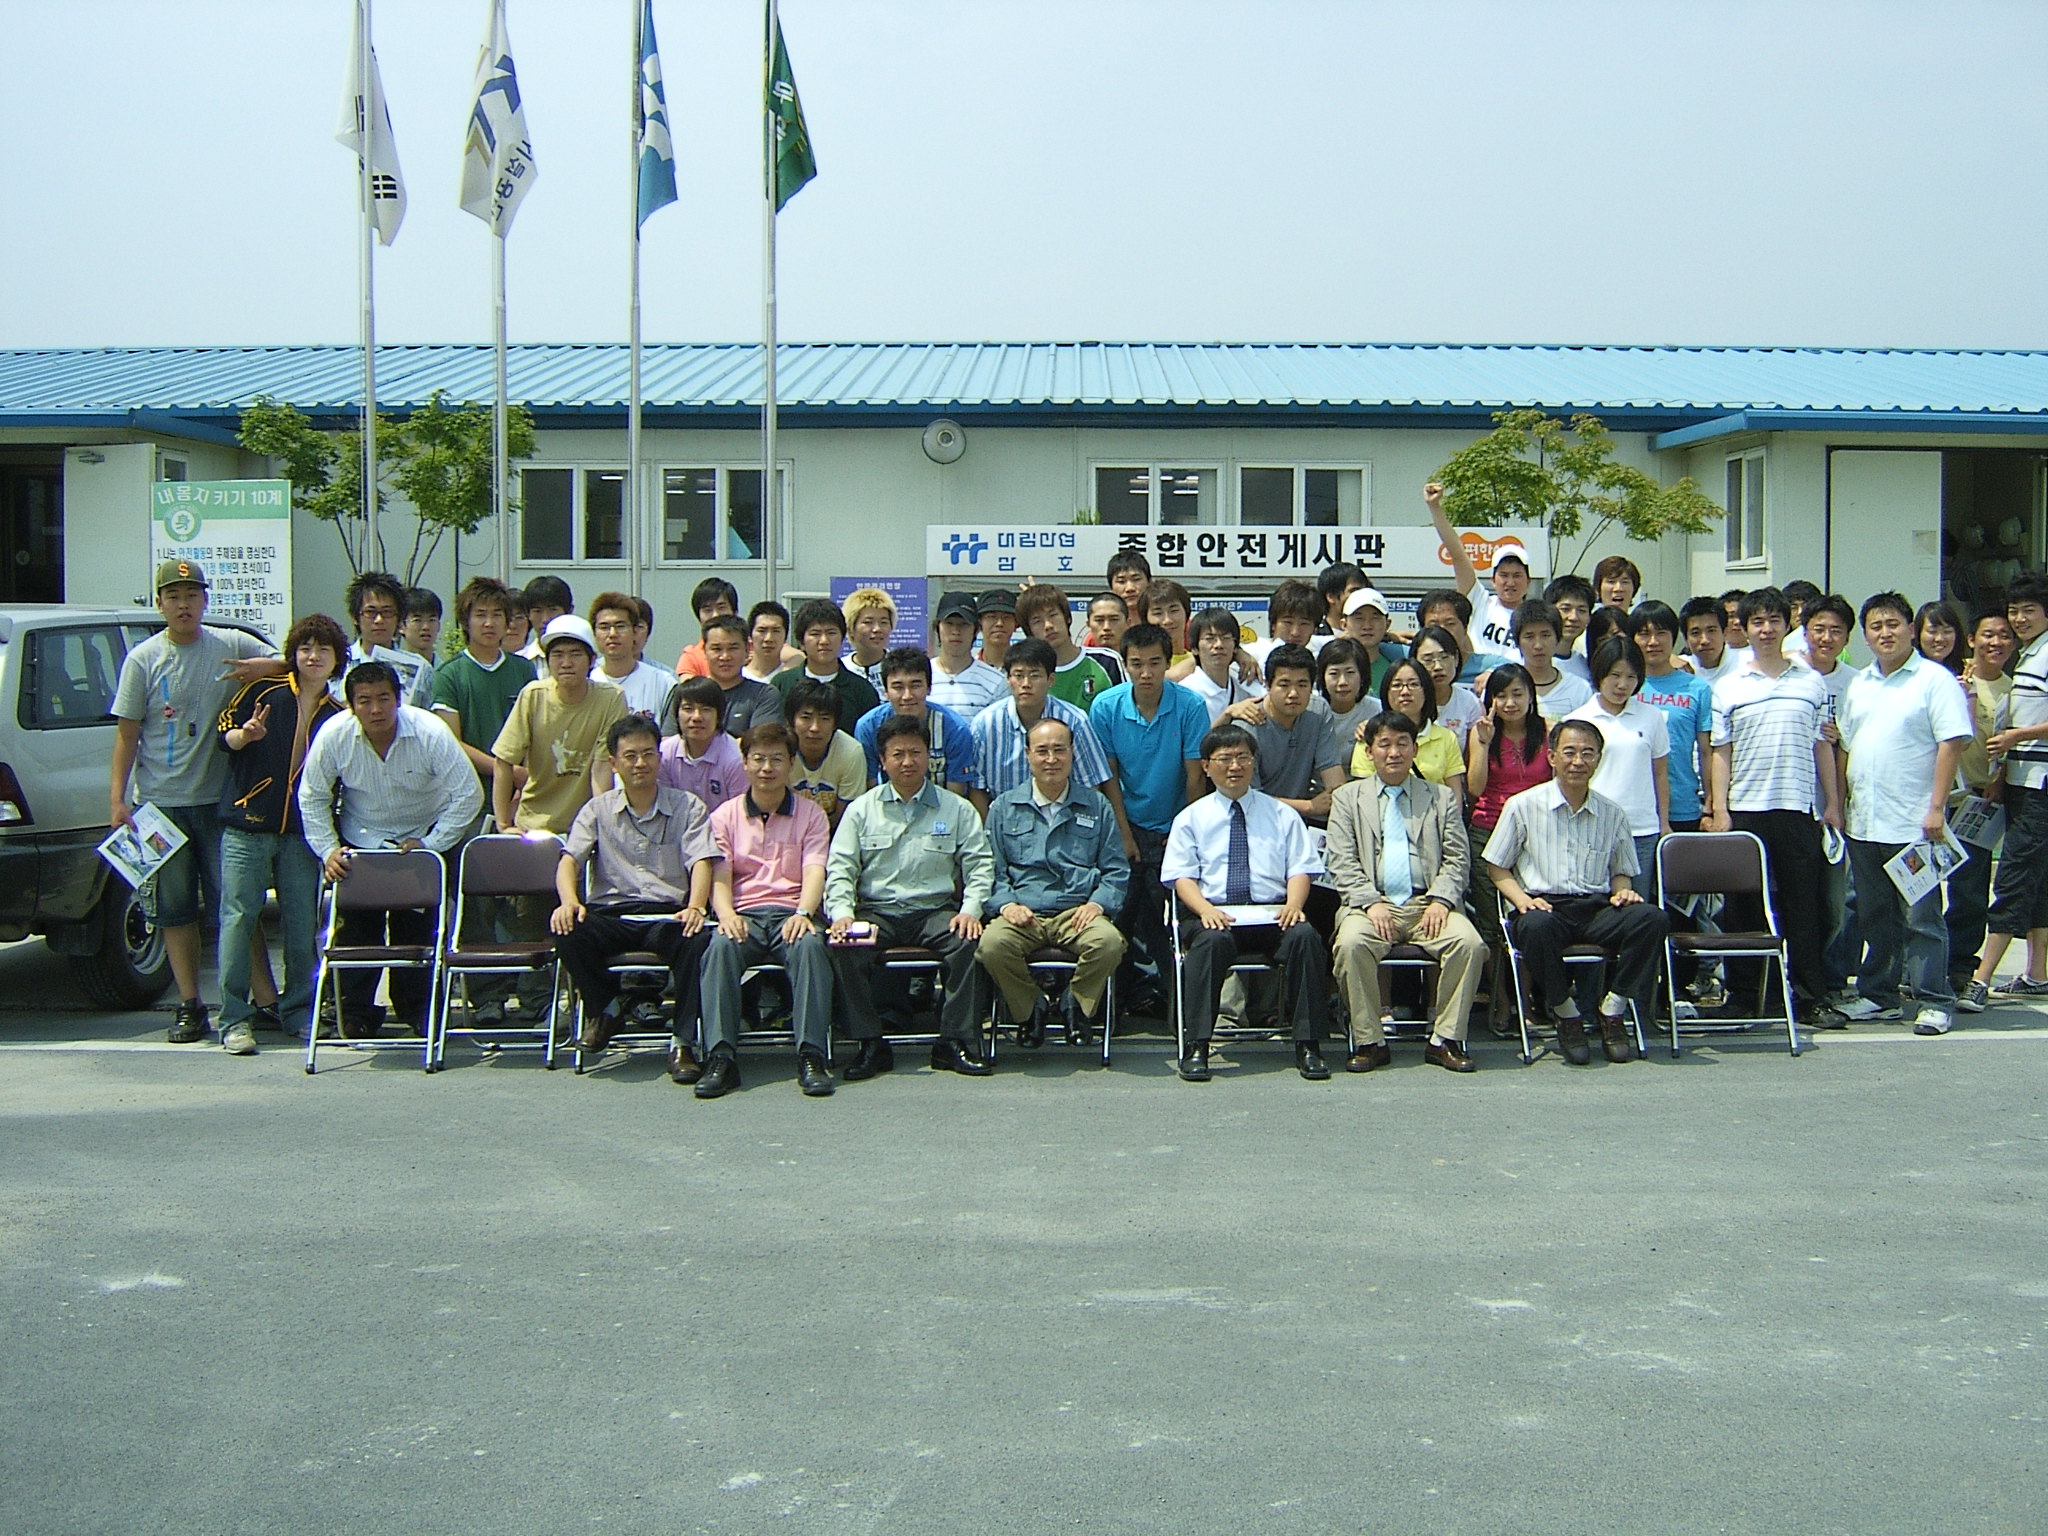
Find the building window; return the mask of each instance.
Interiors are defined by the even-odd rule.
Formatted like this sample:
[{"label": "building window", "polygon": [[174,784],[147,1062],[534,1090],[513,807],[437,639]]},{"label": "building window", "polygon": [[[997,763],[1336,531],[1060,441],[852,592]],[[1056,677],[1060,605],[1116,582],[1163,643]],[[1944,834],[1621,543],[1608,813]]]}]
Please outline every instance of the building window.
[{"label": "building window", "polygon": [[1240,468],[1238,522],[1244,526],[1273,527],[1317,527],[1358,526],[1363,522],[1364,470],[1357,468],[1319,468],[1246,466]]},{"label": "building window", "polygon": [[623,561],[624,469],[617,466],[577,469],[526,467],[520,471],[520,562],[552,564]]},{"label": "building window", "polygon": [[1095,470],[1096,510],[1099,522],[1108,525],[1212,525],[1220,521],[1217,490],[1220,473],[1215,467],[1188,468],[1152,465],[1144,466],[1098,466]]},{"label": "building window", "polygon": [[[672,563],[724,563],[760,560],[763,528],[762,473],[758,465],[750,467],[722,466],[669,467],[662,470],[662,561]],[[780,511],[777,565],[789,564],[792,555],[789,467],[778,465]]]},{"label": "building window", "polygon": [[1729,565],[1756,564],[1765,561],[1765,452],[1760,448],[1726,459],[1725,539],[1726,543],[1725,563]]}]

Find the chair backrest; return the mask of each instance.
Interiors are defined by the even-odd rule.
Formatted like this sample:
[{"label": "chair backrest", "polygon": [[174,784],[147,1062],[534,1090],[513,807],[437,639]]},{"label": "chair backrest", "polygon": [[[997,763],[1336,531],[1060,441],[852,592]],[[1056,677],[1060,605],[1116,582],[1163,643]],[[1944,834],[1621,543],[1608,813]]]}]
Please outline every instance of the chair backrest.
[{"label": "chair backrest", "polygon": [[1765,847],[1754,833],[1739,831],[1720,833],[1674,833],[1660,840],[1656,854],[1659,889],[1664,897],[1704,894],[1765,895],[1769,887]]},{"label": "chair backrest", "polygon": [[347,877],[332,887],[337,911],[386,911],[396,909],[439,909],[443,899],[445,867],[440,856],[430,850],[421,849],[404,852],[385,850],[360,850],[353,852]]},{"label": "chair backrest", "polygon": [[461,892],[469,896],[502,897],[526,895],[549,896],[556,893],[556,874],[564,849],[559,836],[544,833],[495,834],[473,838],[463,848],[458,879]]}]

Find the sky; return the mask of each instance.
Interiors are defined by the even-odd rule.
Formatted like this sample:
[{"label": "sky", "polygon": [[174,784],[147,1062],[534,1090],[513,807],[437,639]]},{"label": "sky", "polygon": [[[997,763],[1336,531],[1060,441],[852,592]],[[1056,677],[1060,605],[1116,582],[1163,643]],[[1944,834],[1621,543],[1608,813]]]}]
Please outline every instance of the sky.
[{"label": "sky", "polygon": [[[2048,347],[2042,237],[2048,178],[2048,2],[2026,0],[1770,0],[782,0],[783,24],[820,167],[779,223],[781,336],[787,340],[1413,341]],[[9,217],[0,282],[0,347],[353,342],[359,321],[354,157],[335,142],[352,0],[0,0],[0,165]],[[513,341],[622,341],[626,334],[633,0],[508,0],[508,26],[540,171],[508,241],[509,330]],[[760,0],[654,0],[682,198],[644,228],[644,333],[649,341],[757,341],[760,335]],[[460,148],[488,0],[377,0],[373,27],[411,207],[402,232],[376,259],[380,342],[488,341],[489,234],[457,206]]]}]

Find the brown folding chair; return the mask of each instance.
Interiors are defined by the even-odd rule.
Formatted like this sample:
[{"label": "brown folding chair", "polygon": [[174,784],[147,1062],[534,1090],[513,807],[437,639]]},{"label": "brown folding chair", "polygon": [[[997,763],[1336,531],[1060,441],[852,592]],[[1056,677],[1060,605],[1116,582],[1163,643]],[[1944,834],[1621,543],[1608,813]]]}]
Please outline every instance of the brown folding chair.
[{"label": "brown folding chair", "polygon": [[[421,1048],[423,1070],[433,1070],[433,980],[439,964],[439,932],[445,928],[446,867],[441,855],[425,848],[408,851],[354,850],[346,878],[324,886],[325,913],[311,1017],[308,1022],[305,1072],[315,1073],[320,1042],[319,1014],[330,977],[334,978],[333,1000],[338,1029],[343,1019],[338,973],[348,970],[424,969],[430,973],[429,1012]],[[420,909],[430,912],[437,929],[435,941],[422,945],[345,945],[334,942],[341,917],[349,913],[381,913]],[[357,1051],[414,1049],[410,1040],[346,1039],[334,1044]]]},{"label": "brown folding chair", "polygon": [[[1519,948],[1515,943],[1512,924],[1514,913],[1496,891],[1496,902],[1507,963],[1508,983],[1511,989],[1521,1042],[1520,1059],[1524,1065],[1533,1064],[1540,1053],[1536,1047],[1537,1031],[1532,1030]],[[1610,963],[1607,951],[1595,944],[1573,944],[1564,948],[1563,959],[1566,967],[1581,967],[1596,971],[1602,970]],[[1640,1059],[1647,1056],[1647,1041],[1641,1011],[1634,1000],[1629,999],[1629,1008],[1637,1055]],[[1555,1039],[1555,1025],[1545,1022],[1551,1038]]]},{"label": "brown folding chair", "polygon": [[[1681,1052],[1676,973],[1677,956],[1762,959],[1755,1016],[1688,1020],[1685,1027],[1697,1033],[1746,1031],[1759,1025],[1785,1025],[1791,1054],[1800,1055],[1802,1047],[1795,1018],[1787,942],[1779,931],[1771,901],[1767,850],[1757,835],[1740,830],[1722,833],[1674,833],[1662,839],[1656,854],[1660,897],[1667,905],[1688,896],[1713,894],[1756,897],[1762,905],[1764,928],[1758,931],[1681,933],[1674,929],[1666,939],[1665,971],[1671,1014],[1671,1053],[1675,1059]],[[1783,1015],[1763,1013],[1773,961],[1778,969]]]},{"label": "brown folding chair", "polygon": [[[1027,966],[1033,978],[1048,997],[1064,992],[1070,986],[1080,958],[1076,952],[1067,948],[1047,945],[1032,951],[1027,958]],[[1099,1023],[1100,1064],[1107,1068],[1111,1060],[1113,1024],[1115,1017],[1115,975],[1113,971],[1107,980]],[[994,1060],[1002,1027],[1010,1027],[1014,1036],[1018,1027],[1001,1025],[995,1011],[1000,991],[990,985],[992,1011],[987,1030],[990,1060]],[[1066,1042],[1066,1016],[1060,1015],[1049,1021],[1048,1031],[1058,1031],[1062,1041]]]},{"label": "brown folding chair", "polygon": [[550,998],[559,990],[560,967],[552,939],[492,941],[464,945],[461,937],[469,903],[479,899],[553,896],[563,844],[552,832],[492,834],[471,839],[462,850],[457,881],[455,912],[441,943],[439,981],[430,1018],[432,1043],[428,1071],[443,1067],[448,1036],[530,1037],[530,1045],[552,1058],[554,1035],[552,1012],[541,1024],[522,1028],[452,1029],[449,1022],[457,978],[480,974],[497,976],[546,972]]}]

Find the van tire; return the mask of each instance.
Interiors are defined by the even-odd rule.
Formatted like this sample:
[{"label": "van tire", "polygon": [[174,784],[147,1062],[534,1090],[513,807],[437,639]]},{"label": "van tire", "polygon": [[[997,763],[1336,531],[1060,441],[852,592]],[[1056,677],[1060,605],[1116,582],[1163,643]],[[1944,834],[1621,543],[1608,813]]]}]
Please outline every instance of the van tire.
[{"label": "van tire", "polygon": [[163,996],[172,980],[164,939],[145,914],[140,899],[121,877],[110,874],[94,914],[100,940],[94,952],[72,957],[73,970],[90,1002],[108,1010],[133,1011],[149,1008]]}]

